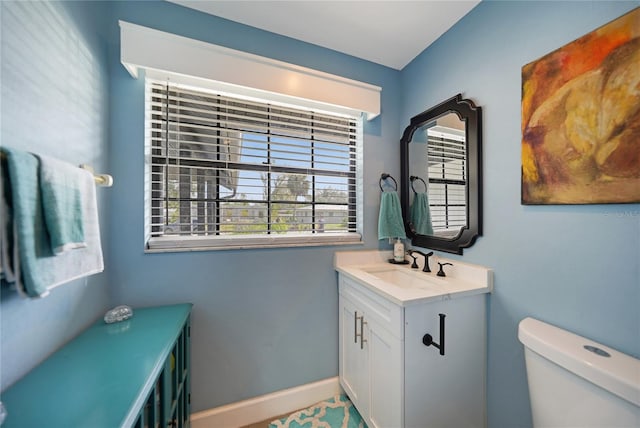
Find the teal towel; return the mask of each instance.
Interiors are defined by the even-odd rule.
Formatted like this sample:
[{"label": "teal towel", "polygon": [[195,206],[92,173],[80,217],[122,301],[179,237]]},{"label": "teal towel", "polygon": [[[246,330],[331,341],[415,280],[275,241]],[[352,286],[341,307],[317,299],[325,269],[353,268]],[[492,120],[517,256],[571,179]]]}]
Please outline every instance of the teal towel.
[{"label": "teal towel", "polygon": [[49,235],[51,247],[54,254],[59,255],[70,250],[86,247],[82,205],[82,188],[89,179],[90,185],[94,185],[92,181],[91,173],[74,165],[46,156],[39,156],[40,164],[39,173],[41,194],[45,224]]},{"label": "teal towel", "polygon": [[86,176],[81,190],[82,196],[82,207],[87,248],[81,248],[55,256],[52,250],[44,216],[41,190],[39,184],[39,161],[33,154],[3,146],[1,150],[5,155],[8,168],[2,168],[3,179],[9,184],[8,191],[5,195],[5,201],[11,214],[16,232],[13,242],[2,241],[2,245],[10,244],[14,248],[8,248],[6,253],[11,254],[17,251],[17,259],[13,260],[15,279],[12,283],[6,276],[3,280],[15,286],[18,291],[29,297],[45,297],[51,289],[59,285],[82,277],[104,271],[95,190],[92,175]]},{"label": "teal towel", "polygon": [[53,255],[44,222],[38,178],[38,159],[30,153],[3,147],[2,151],[6,154],[11,194],[11,208],[17,231],[17,240],[20,271],[16,273],[17,286],[31,297],[47,295],[46,273],[37,267],[37,258],[54,256]]},{"label": "teal towel", "polygon": [[404,227],[400,202],[397,192],[393,191],[383,191],[381,195],[378,229],[378,239],[397,238],[406,239],[405,229]]},{"label": "teal towel", "polygon": [[427,193],[415,193],[413,201],[410,210],[410,217],[415,233],[422,235],[433,235],[433,230],[428,198]]},{"label": "teal towel", "polygon": [[0,226],[2,229],[0,232],[0,281],[8,283],[16,283],[16,261],[18,260],[17,245],[15,245],[16,233],[12,210],[8,201],[11,200],[11,192],[8,179],[5,178],[8,169],[6,157],[0,156],[0,192]]}]

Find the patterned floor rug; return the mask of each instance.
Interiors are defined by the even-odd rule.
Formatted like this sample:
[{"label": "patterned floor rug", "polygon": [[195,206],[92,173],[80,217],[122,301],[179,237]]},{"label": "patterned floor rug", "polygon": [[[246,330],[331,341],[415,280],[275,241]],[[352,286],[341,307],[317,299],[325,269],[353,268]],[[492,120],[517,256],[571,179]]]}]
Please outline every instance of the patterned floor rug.
[{"label": "patterned floor rug", "polygon": [[285,418],[271,422],[268,428],[368,428],[362,418],[346,395],[338,395],[334,397],[316,404],[306,409],[301,410],[294,413]]}]

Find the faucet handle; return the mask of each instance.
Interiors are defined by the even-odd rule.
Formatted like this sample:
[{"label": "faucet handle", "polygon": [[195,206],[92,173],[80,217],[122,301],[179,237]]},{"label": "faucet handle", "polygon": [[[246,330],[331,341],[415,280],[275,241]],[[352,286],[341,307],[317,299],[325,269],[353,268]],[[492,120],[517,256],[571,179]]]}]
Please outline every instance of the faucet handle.
[{"label": "faucet handle", "polygon": [[453,265],[452,263],[445,262],[447,263],[442,263],[438,262],[439,266],[440,266],[439,271],[438,270],[437,276],[445,277],[446,275],[443,269],[443,266],[448,265],[454,266]]},{"label": "faucet handle", "polygon": [[417,257],[415,256],[413,256],[413,251],[411,250],[407,250],[406,252],[413,260],[413,264],[412,262],[411,268],[416,269],[418,268],[417,262],[416,261]]}]

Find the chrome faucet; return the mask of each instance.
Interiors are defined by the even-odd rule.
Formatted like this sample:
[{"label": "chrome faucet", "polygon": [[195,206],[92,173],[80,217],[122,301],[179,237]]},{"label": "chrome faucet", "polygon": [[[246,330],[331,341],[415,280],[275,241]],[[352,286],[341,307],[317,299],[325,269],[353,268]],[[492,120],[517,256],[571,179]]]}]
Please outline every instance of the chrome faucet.
[{"label": "chrome faucet", "polygon": [[416,262],[417,257],[413,256],[413,253],[421,254],[424,258],[424,265],[422,271],[425,272],[431,272],[429,265],[429,257],[433,255],[433,251],[426,253],[426,254],[422,252],[417,250],[413,250],[409,249],[408,251],[407,249],[407,254],[413,258],[413,263],[411,267],[414,268],[418,268],[418,266]]}]

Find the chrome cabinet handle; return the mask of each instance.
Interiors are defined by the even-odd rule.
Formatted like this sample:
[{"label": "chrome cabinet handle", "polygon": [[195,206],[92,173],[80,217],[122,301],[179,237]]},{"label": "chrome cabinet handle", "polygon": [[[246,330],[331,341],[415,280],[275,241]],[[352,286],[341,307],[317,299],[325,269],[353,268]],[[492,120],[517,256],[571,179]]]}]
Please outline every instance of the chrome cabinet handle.
[{"label": "chrome cabinet handle", "polygon": [[[364,319],[364,315],[358,316],[358,311],[354,311],[354,343],[358,343],[358,337],[360,337],[360,348],[363,349],[364,347],[364,343],[368,341],[364,337],[364,325],[368,324]],[[360,333],[358,333],[358,319],[360,322]]]},{"label": "chrome cabinet handle", "polygon": [[360,340],[361,338],[360,347],[362,349],[364,349],[364,343],[368,341],[365,339],[364,338],[364,325],[368,323],[365,321],[363,316],[361,316],[360,319]]}]

